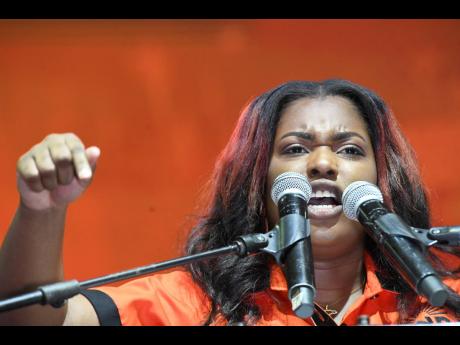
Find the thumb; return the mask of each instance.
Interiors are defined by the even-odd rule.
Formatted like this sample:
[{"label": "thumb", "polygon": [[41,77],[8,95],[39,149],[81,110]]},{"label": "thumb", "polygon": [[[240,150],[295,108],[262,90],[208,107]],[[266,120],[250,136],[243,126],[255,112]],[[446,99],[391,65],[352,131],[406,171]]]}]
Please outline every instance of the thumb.
[{"label": "thumb", "polygon": [[99,158],[100,154],[100,150],[97,146],[92,146],[85,149],[85,153],[92,171],[90,176],[89,177],[89,178],[78,179],[78,181],[79,185],[83,188],[87,188],[93,179],[94,173],[96,169],[96,164]]},{"label": "thumb", "polygon": [[87,148],[86,148],[85,152],[92,170],[94,172],[96,168],[96,164],[99,158],[101,153],[100,149],[96,146],[92,146]]}]

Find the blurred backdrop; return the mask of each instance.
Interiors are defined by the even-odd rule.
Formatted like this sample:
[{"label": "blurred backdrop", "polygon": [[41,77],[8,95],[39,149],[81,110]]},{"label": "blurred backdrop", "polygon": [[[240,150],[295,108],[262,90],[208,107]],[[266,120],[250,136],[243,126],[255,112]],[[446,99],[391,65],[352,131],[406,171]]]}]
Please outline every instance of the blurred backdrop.
[{"label": "blurred backdrop", "polygon": [[66,278],[84,279],[172,258],[179,255],[187,232],[193,222],[200,190],[212,171],[215,160],[229,138],[241,110],[254,96],[285,81],[297,79],[316,80],[331,78],[346,78],[368,87],[383,97],[394,112],[415,150],[430,194],[434,225],[460,224],[459,132],[460,128],[460,20],[0,20],[0,148],[2,196],[0,200],[0,241],[4,238],[18,203],[14,166],[19,156],[50,133],[74,132],[88,145],[98,145],[102,152],[93,185],[69,210],[64,249]]}]

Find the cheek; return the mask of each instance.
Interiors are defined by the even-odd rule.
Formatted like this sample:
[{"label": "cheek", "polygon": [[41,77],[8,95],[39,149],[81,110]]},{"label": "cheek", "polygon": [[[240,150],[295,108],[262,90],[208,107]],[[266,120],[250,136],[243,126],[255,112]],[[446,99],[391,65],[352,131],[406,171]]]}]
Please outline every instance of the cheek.
[{"label": "cheek", "polygon": [[366,175],[367,181],[368,181],[374,184],[377,184],[377,179],[378,181],[377,175],[377,171],[376,164],[374,159],[370,162],[369,163],[364,171],[365,173],[367,170],[367,177]]},{"label": "cheek", "polygon": [[369,159],[358,164],[347,164],[342,166],[338,174],[346,177],[349,182],[356,181],[366,181],[377,185],[377,172],[376,165],[374,160]]},{"label": "cheek", "polygon": [[363,174],[365,174],[366,181],[370,182],[374,184],[377,184],[377,179],[378,181],[377,174],[377,166],[374,154],[372,153],[365,162],[365,163],[362,170]]},{"label": "cheek", "polygon": [[283,172],[283,170],[285,171],[286,166],[275,157],[271,158],[269,166],[267,179],[268,187],[271,188],[273,182],[276,177],[277,176]]},{"label": "cheek", "polygon": [[267,178],[267,187],[271,188],[273,182],[277,176],[285,172],[290,172],[288,171],[303,173],[301,174],[306,174],[306,169],[308,161],[307,157],[300,157],[296,159],[283,160],[275,156],[271,160],[269,166]]}]

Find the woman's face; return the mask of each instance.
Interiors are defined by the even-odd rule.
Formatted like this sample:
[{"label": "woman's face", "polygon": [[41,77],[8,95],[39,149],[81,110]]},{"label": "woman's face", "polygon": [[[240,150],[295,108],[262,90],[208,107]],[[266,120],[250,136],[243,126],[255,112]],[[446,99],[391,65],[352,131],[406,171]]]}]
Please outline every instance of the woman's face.
[{"label": "woman's face", "polygon": [[[377,173],[372,145],[365,123],[354,104],[347,99],[339,96],[329,96],[324,98],[303,98],[295,101],[288,105],[283,112],[277,128],[267,179],[267,191],[271,191],[274,179],[283,172],[292,171],[306,175],[312,186],[313,193],[309,202],[308,211],[312,233],[311,232],[312,244],[315,258],[326,258],[345,254],[349,251],[362,246],[364,234],[362,226],[358,223],[347,218],[342,211],[341,199],[343,190],[352,182],[362,180],[377,184]],[[279,222],[278,209],[268,192],[266,202],[270,229]]]}]

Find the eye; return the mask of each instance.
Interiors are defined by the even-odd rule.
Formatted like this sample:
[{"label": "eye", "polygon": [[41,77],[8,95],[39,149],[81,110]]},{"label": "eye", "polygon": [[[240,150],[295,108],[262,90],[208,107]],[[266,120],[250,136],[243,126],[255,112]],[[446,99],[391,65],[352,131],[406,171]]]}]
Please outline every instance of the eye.
[{"label": "eye", "polygon": [[344,153],[345,155],[356,156],[364,156],[364,154],[362,150],[354,146],[348,146],[339,151],[339,153]]},{"label": "eye", "polygon": [[295,154],[308,153],[308,152],[303,146],[299,145],[291,145],[283,151],[283,154]]}]

